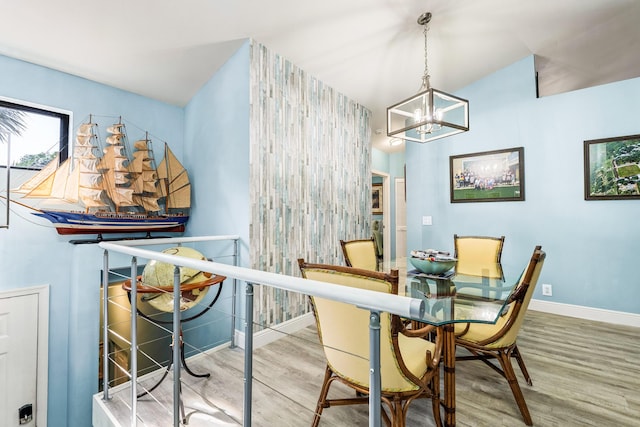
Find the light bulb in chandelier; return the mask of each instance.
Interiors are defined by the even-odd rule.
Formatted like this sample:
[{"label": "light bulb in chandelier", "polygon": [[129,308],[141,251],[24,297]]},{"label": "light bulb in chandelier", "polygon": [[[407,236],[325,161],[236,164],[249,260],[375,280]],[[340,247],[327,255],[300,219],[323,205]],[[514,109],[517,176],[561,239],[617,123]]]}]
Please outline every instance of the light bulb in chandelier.
[{"label": "light bulb in chandelier", "polygon": [[[430,114],[430,108],[426,107],[423,109],[416,109],[414,112],[414,123],[425,123],[420,125],[415,128],[417,133],[424,135],[429,134],[440,131],[442,127],[440,123],[443,119],[444,114],[443,110],[439,108],[435,109],[434,114]],[[427,112],[423,115],[423,111]]]}]

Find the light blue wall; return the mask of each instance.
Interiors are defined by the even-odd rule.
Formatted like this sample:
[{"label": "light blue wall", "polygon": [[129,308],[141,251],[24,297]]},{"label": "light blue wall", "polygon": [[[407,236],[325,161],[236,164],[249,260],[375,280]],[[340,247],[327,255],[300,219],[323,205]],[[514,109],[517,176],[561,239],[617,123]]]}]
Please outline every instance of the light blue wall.
[{"label": "light blue wall", "polygon": [[[553,297],[542,297],[539,286],[534,297],[555,302],[634,313],[640,313],[640,288],[635,270],[629,267],[637,265],[636,236],[640,236],[640,200],[614,201],[585,201],[583,185],[583,141],[640,133],[638,116],[640,93],[640,78],[543,98],[536,100],[533,58],[528,57],[456,93],[470,101],[470,132],[423,145],[407,144],[408,250],[422,248],[453,249],[453,234],[506,236],[503,258],[506,271],[523,269],[535,245],[540,244],[547,253],[547,259],[539,282],[553,284]],[[449,155],[524,146],[525,178],[525,202],[449,203]],[[433,226],[421,226],[421,215],[433,215]]]},{"label": "light blue wall", "polygon": [[192,201],[193,215],[189,222],[187,231],[189,235],[206,235],[236,233],[241,235],[243,265],[247,265],[248,259],[247,244],[249,235],[249,42],[248,40],[216,73],[189,103],[185,109],[185,167],[199,177],[193,184],[192,193],[195,197]]},{"label": "light blue wall", "polygon": [[382,151],[374,148],[373,147],[371,155],[372,159],[372,164],[371,166],[372,170],[382,171],[383,172],[389,173],[390,168],[389,163],[390,156]]},{"label": "light blue wall", "polygon": [[[48,223],[38,220],[25,209],[14,205],[9,229],[0,229],[0,291],[44,284],[50,284],[48,426],[91,425],[91,395],[97,391],[100,271],[102,264],[102,251],[95,245],[71,245],[68,238],[58,236]],[[182,109],[70,75],[0,55],[0,96],[26,101],[72,111],[75,127],[90,114],[121,116],[148,130],[168,141],[177,156],[182,157],[183,137],[183,113]],[[115,258],[112,265],[127,265],[129,261]]]},{"label": "light blue wall", "polygon": [[[238,247],[240,254],[239,265],[249,268],[249,254],[248,250],[250,201],[249,180],[249,41],[247,41],[216,73],[200,90],[185,108],[185,167],[198,179],[193,180],[192,195],[192,215],[187,226],[186,234],[195,236],[236,234],[240,236]],[[230,310],[222,308],[223,313],[217,311],[219,305],[227,308],[232,289],[232,281],[227,279],[220,301],[212,311],[217,314],[202,321],[218,324],[214,331],[199,328],[192,331],[191,339],[214,345],[219,339],[230,338]],[[229,254],[234,248],[230,243],[220,247],[219,255]],[[244,298],[239,297],[239,311],[243,308]],[[215,258],[218,254],[207,250],[207,255]],[[220,258],[219,262],[232,262]],[[243,329],[238,323],[236,329]]]}]

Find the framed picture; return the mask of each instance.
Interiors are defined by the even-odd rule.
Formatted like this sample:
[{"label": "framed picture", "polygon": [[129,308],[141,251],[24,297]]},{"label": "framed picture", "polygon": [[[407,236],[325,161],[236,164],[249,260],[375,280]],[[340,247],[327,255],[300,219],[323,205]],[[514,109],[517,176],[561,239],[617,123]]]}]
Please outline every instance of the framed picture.
[{"label": "framed picture", "polygon": [[372,214],[383,214],[383,188],[382,184],[372,184]]},{"label": "framed picture", "polygon": [[506,149],[460,155],[450,156],[450,195],[451,203],[473,202],[524,201],[524,147]]},{"label": "framed picture", "polygon": [[640,134],[621,137],[584,141],[584,182],[585,200],[640,199]]}]

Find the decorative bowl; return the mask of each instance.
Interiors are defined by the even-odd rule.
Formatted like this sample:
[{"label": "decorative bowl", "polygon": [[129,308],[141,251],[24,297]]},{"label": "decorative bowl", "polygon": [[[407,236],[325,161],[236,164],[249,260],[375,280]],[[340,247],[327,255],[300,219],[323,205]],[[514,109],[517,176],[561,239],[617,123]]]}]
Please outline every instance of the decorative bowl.
[{"label": "decorative bowl", "polygon": [[409,259],[411,263],[416,269],[425,274],[440,275],[452,269],[455,265],[457,261],[455,258],[438,258],[434,257],[428,258],[424,258],[410,257]]}]

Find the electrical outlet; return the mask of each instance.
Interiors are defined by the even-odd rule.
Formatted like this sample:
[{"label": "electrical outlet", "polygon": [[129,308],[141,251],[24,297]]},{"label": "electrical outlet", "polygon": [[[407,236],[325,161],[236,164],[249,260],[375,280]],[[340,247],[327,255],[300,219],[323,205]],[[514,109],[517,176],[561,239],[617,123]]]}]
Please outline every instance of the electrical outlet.
[{"label": "electrical outlet", "polygon": [[550,284],[542,284],[542,295],[545,296],[552,296],[552,285]]},{"label": "electrical outlet", "polygon": [[423,216],[422,219],[422,224],[425,225],[432,225],[432,216]]}]

